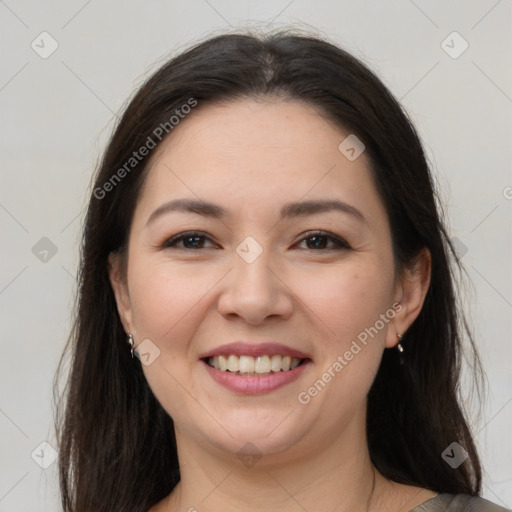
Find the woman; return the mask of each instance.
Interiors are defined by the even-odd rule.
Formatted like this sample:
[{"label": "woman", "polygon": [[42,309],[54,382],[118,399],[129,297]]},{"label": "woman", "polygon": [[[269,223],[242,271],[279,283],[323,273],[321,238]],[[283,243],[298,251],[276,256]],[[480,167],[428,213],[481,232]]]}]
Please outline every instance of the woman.
[{"label": "woman", "polygon": [[150,512],[235,510],[326,511],[505,511],[480,497],[482,468],[457,394],[463,322],[454,290],[455,255],[438,212],[432,180],[418,136],[405,114],[387,89],[360,61],[325,40],[283,33],[257,37],[245,34],[213,37],[170,60],[145,83],[127,107],[111,139],[95,179],[84,230],[77,318],[69,348],[73,356],[64,411],[57,420],[62,501],[65,511],[131,511]]}]

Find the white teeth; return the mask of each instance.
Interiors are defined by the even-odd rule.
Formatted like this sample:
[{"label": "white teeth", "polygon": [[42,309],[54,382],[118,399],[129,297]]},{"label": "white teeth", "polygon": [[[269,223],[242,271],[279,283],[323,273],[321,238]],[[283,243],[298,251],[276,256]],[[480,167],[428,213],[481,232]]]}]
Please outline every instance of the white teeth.
[{"label": "white teeth", "polygon": [[291,358],[290,367],[291,370],[295,369],[300,363],[301,360],[298,358]]},{"label": "white teeth", "polygon": [[281,365],[282,357],[279,355],[273,355],[270,362],[271,368],[272,371],[276,372],[281,370]]},{"label": "white teeth", "polygon": [[[255,370],[255,362],[253,357],[242,355],[244,356],[240,356],[239,361],[239,369],[240,373],[253,373]],[[237,356],[232,356],[235,357]]]},{"label": "white teeth", "polygon": [[229,355],[227,361],[227,369],[231,372],[235,372],[240,371],[239,364],[239,358],[235,355]]},{"label": "white teeth", "polygon": [[255,361],[255,364],[254,371],[259,374],[266,373],[270,372],[271,368],[270,364],[270,360],[269,356],[265,355],[263,356],[258,356]]},{"label": "white teeth", "polygon": [[294,357],[277,355],[270,356],[266,355],[255,357],[246,355],[238,356],[233,354],[210,357],[208,360],[208,364],[218,370],[236,373],[237,372],[243,375],[252,375],[257,374],[261,376],[269,375],[273,372],[286,371],[293,370],[300,364],[302,360]]}]

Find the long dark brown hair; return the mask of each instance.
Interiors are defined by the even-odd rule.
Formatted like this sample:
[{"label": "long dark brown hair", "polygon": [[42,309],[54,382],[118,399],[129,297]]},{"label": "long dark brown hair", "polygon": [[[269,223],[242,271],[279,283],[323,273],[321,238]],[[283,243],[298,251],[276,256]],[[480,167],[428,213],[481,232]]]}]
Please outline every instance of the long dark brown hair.
[{"label": "long dark brown hair", "polygon": [[[209,38],[168,61],[143,84],[125,110],[114,131],[95,176],[83,232],[76,313],[73,330],[59,363],[54,383],[56,432],[59,445],[59,475],[63,508],[66,512],[119,511],[144,512],[171,492],[180,479],[173,422],[152,393],[137,359],[132,359],[109,280],[107,259],[111,252],[125,253],[134,207],[145,176],[149,156],[126,167],[134,152],[155,138],[155,129],[169,122],[191,100],[198,102],[196,108],[218,101],[270,96],[302,102],[315,106],[327,119],[358,137],[364,143],[371,162],[373,177],[388,215],[396,266],[400,271],[411,265],[421,248],[427,247],[432,257],[431,280],[422,311],[404,336],[405,364],[401,365],[396,350],[386,350],[368,397],[367,435],[372,463],[385,476],[397,482],[417,485],[439,492],[479,494],[481,486],[481,467],[460,398],[459,381],[463,340],[466,340],[475,377],[481,376],[481,366],[455,290],[461,266],[446,231],[435,187],[419,137],[405,112],[384,85],[364,64],[342,49],[321,38],[284,31],[265,34],[229,34]],[[453,442],[459,443],[470,456],[455,470],[442,459],[442,452]],[[71,358],[65,389],[57,393],[57,380],[62,373],[66,354]],[[164,135],[172,138],[171,128]]]}]

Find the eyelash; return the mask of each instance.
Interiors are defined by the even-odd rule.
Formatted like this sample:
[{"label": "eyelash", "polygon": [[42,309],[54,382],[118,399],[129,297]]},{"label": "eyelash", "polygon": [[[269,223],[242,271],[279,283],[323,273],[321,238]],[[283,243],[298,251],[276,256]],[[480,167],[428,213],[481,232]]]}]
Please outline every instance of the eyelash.
[{"label": "eyelash", "polygon": [[[307,233],[307,236],[303,237],[300,242],[316,237],[326,238],[335,244],[335,247],[320,249],[308,249],[314,251],[323,251],[325,252],[335,250],[351,250],[352,248],[346,241],[325,231],[315,231]],[[167,240],[162,244],[161,248],[165,249],[172,248],[176,248],[188,251],[198,251],[204,248],[195,248],[197,249],[182,247],[176,247],[176,244],[189,238],[205,238],[211,241],[203,232],[191,231],[176,235]]]}]

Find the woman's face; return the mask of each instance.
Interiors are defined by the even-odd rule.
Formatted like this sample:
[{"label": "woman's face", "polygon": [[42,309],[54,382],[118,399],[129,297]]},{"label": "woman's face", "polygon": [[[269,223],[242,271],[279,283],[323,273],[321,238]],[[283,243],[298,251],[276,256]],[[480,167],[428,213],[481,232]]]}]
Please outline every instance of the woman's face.
[{"label": "woman's face", "polygon": [[[124,326],[133,333],[146,378],[157,399],[174,420],[178,436],[186,436],[216,453],[238,453],[249,442],[257,453],[293,456],[328,446],[351,429],[364,437],[365,399],[379,365],[384,348],[396,345],[396,333],[406,329],[395,300],[404,302],[403,289],[395,277],[390,230],[383,205],[372,180],[366,152],[354,159],[360,149],[343,140],[349,135],[320,116],[313,108],[297,102],[240,100],[220,105],[200,106],[175,128],[153,161],[135,211],[129,241],[126,282],[120,274],[114,258],[111,276]],[[186,201],[205,202],[209,206],[186,208]],[[328,201],[339,207],[320,207],[314,203]],[[169,239],[188,232],[184,239],[173,242]],[[171,205],[181,199],[182,207]]]}]

